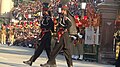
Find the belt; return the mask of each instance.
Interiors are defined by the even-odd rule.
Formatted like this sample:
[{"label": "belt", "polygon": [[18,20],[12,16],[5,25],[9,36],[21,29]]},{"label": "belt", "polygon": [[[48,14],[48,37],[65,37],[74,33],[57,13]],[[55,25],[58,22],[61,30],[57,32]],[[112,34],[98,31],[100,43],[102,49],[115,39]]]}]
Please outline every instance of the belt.
[{"label": "belt", "polygon": [[42,31],[43,32],[50,32],[50,30],[47,30],[43,28]]}]

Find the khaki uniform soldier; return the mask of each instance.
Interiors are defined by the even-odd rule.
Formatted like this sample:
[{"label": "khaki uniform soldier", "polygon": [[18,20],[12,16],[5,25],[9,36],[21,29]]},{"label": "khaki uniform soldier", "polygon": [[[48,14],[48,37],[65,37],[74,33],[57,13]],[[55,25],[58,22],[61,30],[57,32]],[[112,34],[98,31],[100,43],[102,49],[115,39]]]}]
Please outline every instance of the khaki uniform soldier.
[{"label": "khaki uniform soldier", "polygon": [[78,50],[79,54],[78,52],[79,56],[79,59],[82,60],[83,60],[83,56],[84,50],[83,49],[84,43],[83,39],[79,38],[78,41]]},{"label": "khaki uniform soldier", "polygon": [[77,60],[78,59],[83,60],[83,45],[81,37],[82,37],[80,34],[80,38],[77,34],[76,36],[71,36],[74,40],[73,39],[74,45],[72,45],[72,59]]},{"label": "khaki uniform soldier", "polygon": [[2,44],[6,44],[6,29],[4,25],[1,32],[2,32],[1,39],[2,37],[1,42]]},{"label": "khaki uniform soldier", "polygon": [[9,34],[10,46],[13,45],[14,39],[14,34],[13,29],[10,29]]}]

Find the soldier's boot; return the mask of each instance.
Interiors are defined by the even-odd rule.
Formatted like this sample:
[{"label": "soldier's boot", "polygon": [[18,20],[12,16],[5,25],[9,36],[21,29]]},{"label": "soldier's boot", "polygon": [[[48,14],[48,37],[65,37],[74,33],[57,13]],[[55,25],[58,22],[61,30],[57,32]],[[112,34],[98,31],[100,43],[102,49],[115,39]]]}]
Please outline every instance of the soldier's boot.
[{"label": "soldier's boot", "polygon": [[23,63],[28,64],[26,65],[32,66],[32,61],[28,60],[29,61],[23,61]]}]

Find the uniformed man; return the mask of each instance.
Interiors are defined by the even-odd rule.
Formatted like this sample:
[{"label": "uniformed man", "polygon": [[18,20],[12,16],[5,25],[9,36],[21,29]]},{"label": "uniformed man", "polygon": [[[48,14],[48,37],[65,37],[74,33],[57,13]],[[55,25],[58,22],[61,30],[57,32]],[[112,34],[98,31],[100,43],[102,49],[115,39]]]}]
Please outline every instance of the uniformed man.
[{"label": "uniformed man", "polygon": [[62,13],[63,15],[60,19],[60,21],[58,27],[58,32],[57,30],[58,34],[58,38],[56,42],[52,52],[51,53],[50,57],[46,64],[41,65],[43,64],[40,65],[43,67],[56,67],[56,63],[55,59],[58,54],[62,49],[63,51],[64,52],[68,67],[73,67],[72,59],[71,56],[70,45],[69,41],[70,43],[69,39],[70,41],[69,36],[69,35],[68,31],[71,26],[71,21],[68,17],[68,13],[69,15],[68,11],[68,7],[66,6],[65,5],[62,9]]},{"label": "uniformed man", "polygon": [[13,29],[10,29],[9,34],[10,46],[13,45],[14,39],[14,33]]},{"label": "uniformed man", "polygon": [[2,25],[2,36],[1,34],[2,37],[1,42],[2,44],[6,44],[6,29],[5,25]]},{"label": "uniformed man", "polygon": [[42,28],[41,34],[39,40],[40,40],[40,44],[36,50],[35,51],[33,56],[27,61],[24,61],[22,62],[31,66],[34,61],[35,63],[35,61],[43,51],[45,48],[48,58],[50,59],[51,45],[51,36],[52,38],[51,34],[51,30],[53,33],[54,29],[54,24],[49,13],[51,13],[45,9],[47,11],[45,11],[43,16],[44,16],[42,21],[41,24],[41,30]]}]

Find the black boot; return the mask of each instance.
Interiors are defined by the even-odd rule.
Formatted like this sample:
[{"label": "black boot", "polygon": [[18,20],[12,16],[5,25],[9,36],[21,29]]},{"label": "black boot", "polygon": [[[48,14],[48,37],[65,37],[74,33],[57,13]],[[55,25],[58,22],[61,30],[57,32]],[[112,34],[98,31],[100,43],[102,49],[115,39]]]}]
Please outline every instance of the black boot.
[{"label": "black boot", "polygon": [[50,67],[50,65],[46,63],[47,64],[40,64],[41,67]]},{"label": "black boot", "polygon": [[32,66],[32,61],[28,61],[30,60],[26,61],[23,61],[23,63],[28,64],[26,65]]}]

